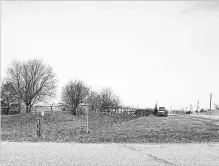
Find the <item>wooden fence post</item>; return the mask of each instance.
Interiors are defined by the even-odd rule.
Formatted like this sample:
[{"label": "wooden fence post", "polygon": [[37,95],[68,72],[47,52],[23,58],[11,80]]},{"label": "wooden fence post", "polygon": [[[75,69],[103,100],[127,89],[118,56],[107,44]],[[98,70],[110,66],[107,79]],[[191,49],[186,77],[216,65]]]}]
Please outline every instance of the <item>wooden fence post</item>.
[{"label": "wooden fence post", "polygon": [[41,128],[42,124],[41,123],[41,118],[37,118],[37,136],[40,137],[42,136],[41,131],[42,133]]},{"label": "wooden fence post", "polygon": [[54,102],[51,106],[51,112],[50,119],[51,123],[50,121],[51,129],[51,133],[53,129],[52,125],[53,115],[53,106]]},{"label": "wooden fence post", "polygon": [[44,111],[42,111],[41,114],[41,132],[42,130],[41,135],[44,131],[44,124],[43,126],[44,122],[44,118],[43,120],[44,115]]},{"label": "wooden fence post", "polygon": [[89,127],[88,124],[89,126],[88,122],[89,123],[88,119],[89,121],[88,116],[89,112],[88,109],[89,111],[88,107],[86,107],[87,119],[86,134],[87,133],[88,135],[89,131]]}]

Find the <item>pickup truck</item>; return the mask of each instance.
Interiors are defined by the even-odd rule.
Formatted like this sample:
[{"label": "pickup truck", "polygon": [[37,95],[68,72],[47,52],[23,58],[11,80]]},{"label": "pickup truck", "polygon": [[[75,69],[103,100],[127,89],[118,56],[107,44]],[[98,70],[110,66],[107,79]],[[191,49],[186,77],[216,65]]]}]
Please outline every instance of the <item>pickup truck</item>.
[{"label": "pickup truck", "polygon": [[159,107],[158,111],[157,112],[157,116],[163,116],[167,117],[168,115],[168,111],[164,108],[166,107]]}]

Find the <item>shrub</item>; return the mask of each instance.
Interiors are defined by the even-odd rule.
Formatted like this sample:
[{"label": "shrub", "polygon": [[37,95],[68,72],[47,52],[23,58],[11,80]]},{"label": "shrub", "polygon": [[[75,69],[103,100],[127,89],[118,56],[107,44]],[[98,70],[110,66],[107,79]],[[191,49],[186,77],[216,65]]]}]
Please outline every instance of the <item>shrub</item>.
[{"label": "shrub", "polygon": [[5,115],[9,115],[18,114],[20,113],[20,109],[16,107],[2,107],[1,110],[1,114]]},{"label": "shrub", "polygon": [[191,114],[193,112],[191,111],[186,111],[186,114]]},{"label": "shrub", "polygon": [[157,105],[156,103],[154,111],[154,115],[157,115],[158,111]]},{"label": "shrub", "polygon": [[184,115],[186,113],[184,111],[180,110],[172,110],[171,113],[173,114]]},{"label": "shrub", "polygon": [[77,109],[77,113],[78,117],[80,115],[86,115],[86,108],[84,107],[78,107]]},{"label": "shrub", "polygon": [[207,111],[202,108],[200,111],[201,112],[205,112]]},{"label": "shrub", "polygon": [[139,109],[135,110],[134,114],[137,116],[146,116],[153,115],[154,111],[155,110],[151,108],[148,108],[144,109]]},{"label": "shrub", "polygon": [[1,114],[3,114],[8,115],[10,110],[10,108],[8,107],[4,107],[6,108],[1,108]]}]

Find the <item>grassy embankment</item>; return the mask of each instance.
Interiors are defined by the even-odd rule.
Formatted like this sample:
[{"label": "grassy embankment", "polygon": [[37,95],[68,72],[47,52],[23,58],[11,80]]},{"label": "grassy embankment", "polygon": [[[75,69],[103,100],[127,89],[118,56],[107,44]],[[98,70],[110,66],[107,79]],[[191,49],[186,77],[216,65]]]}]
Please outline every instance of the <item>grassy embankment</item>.
[{"label": "grassy embankment", "polygon": [[108,116],[92,113],[89,114],[89,126],[90,134],[85,134],[86,124],[86,116],[76,117],[67,112],[54,112],[52,120],[50,114],[45,114],[43,125],[44,129],[42,138],[38,138],[36,134],[36,114],[24,114],[7,117],[2,117],[1,124],[1,136],[2,140],[15,141],[34,141],[32,142],[41,141],[64,142],[75,142],[104,143],[108,142],[131,143],[179,143],[202,142],[219,142],[219,126],[215,125],[212,120],[202,119],[186,115],[163,117],[148,116],[136,119],[134,116],[124,114]]}]

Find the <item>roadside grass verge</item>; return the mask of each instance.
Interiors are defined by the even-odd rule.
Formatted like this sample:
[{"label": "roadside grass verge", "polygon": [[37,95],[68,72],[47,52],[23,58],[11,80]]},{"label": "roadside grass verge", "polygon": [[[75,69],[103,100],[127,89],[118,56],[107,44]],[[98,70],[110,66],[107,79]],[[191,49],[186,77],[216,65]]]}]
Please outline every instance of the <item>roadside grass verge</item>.
[{"label": "roadside grass verge", "polygon": [[212,121],[194,117],[179,115],[181,116],[158,117],[152,116],[137,118],[132,115],[122,114],[118,115],[116,114],[108,116],[92,112],[89,113],[89,129],[90,133],[85,133],[86,127],[86,116],[76,117],[67,112],[54,112],[53,117],[49,114],[45,114],[43,125],[43,136],[39,139],[36,134],[36,114],[23,114],[11,117],[4,117],[1,121],[1,136],[2,140],[15,141],[29,141],[36,142],[40,141],[63,142],[99,143],[183,143],[206,142],[219,142],[219,126],[212,123]]},{"label": "roadside grass verge", "polygon": [[201,115],[206,115],[219,116],[219,110],[215,109],[215,110],[208,111],[202,112],[197,113]]}]

